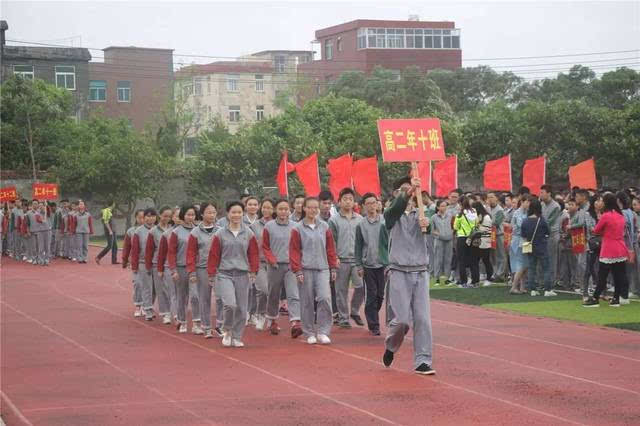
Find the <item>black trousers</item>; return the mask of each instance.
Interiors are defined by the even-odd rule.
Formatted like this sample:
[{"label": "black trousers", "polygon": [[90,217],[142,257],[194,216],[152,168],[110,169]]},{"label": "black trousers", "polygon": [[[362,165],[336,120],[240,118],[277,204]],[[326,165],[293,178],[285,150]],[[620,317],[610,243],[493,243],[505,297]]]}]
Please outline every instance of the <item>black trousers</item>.
[{"label": "black trousers", "polygon": [[[481,259],[484,264],[487,278],[489,281],[493,276],[493,267],[490,260],[491,253],[491,249],[482,249],[478,247],[472,247],[471,253],[472,255],[472,263],[479,272],[479,263]],[[479,283],[479,273],[476,280],[473,276],[473,268],[472,271],[472,280],[474,284]]]},{"label": "black trousers", "polygon": [[98,259],[102,259],[111,249],[112,264],[117,263],[117,256],[118,252],[117,243],[117,237],[115,232],[111,235],[109,235],[109,232],[106,226],[104,226],[104,234],[107,240],[107,245],[103,249],[97,256]]},{"label": "black trousers", "polygon": [[368,268],[364,267],[364,282],[366,290],[365,315],[367,321],[368,329],[372,331],[380,329],[379,318],[379,312],[384,303],[385,284],[384,267],[376,268]]},{"label": "black trousers", "polygon": [[629,290],[629,284],[626,273],[626,262],[622,262],[612,263],[612,264],[600,262],[599,264],[598,279],[598,283],[593,296],[597,300],[604,291],[605,291],[609,272],[613,273],[614,289],[614,298],[617,299],[620,297],[627,299]]},{"label": "black trousers", "polygon": [[472,248],[466,244],[466,237],[458,237],[456,244],[457,265],[460,279],[460,284],[466,285],[467,281],[467,268],[471,268],[471,273],[472,283],[479,283],[479,269],[478,262],[472,262]]}]

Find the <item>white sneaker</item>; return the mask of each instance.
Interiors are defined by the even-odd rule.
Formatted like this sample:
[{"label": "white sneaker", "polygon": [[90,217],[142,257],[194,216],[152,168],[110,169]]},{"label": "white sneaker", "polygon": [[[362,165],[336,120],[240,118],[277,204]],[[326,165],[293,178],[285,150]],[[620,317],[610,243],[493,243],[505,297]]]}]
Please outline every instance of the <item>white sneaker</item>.
[{"label": "white sneaker", "polygon": [[550,291],[545,291],[544,294],[545,297],[550,297],[557,296],[557,293],[552,290]]},{"label": "white sneaker", "polygon": [[493,283],[487,280],[485,280],[483,284],[484,287],[487,287],[491,285]]},{"label": "white sneaker", "polygon": [[204,334],[204,330],[202,328],[199,323],[194,323],[194,324],[192,328],[192,333],[196,335],[202,335]]},{"label": "white sneaker", "polygon": [[629,305],[630,303],[629,299],[627,299],[620,297],[619,300],[620,305]]},{"label": "white sneaker", "polygon": [[573,291],[578,294],[582,294],[582,290],[579,288],[577,288]]},{"label": "white sneaker", "polygon": [[178,331],[180,333],[187,333],[187,328],[186,324],[181,324]]},{"label": "white sneaker", "polygon": [[225,347],[230,347],[232,343],[232,337],[230,332],[224,332],[223,335],[222,341],[222,345]]},{"label": "white sneaker", "polygon": [[22,259],[23,261],[27,261],[28,257],[27,259],[27,256],[23,256]]},{"label": "white sneaker", "polygon": [[165,314],[163,317],[163,324],[168,325],[170,325],[172,323],[171,319],[170,314]]},{"label": "white sneaker", "polygon": [[317,337],[317,341],[321,344],[326,345],[331,343],[331,341],[329,337],[325,335],[321,334],[320,333]]},{"label": "white sneaker", "polygon": [[316,336],[312,335],[307,338],[307,343],[311,345],[316,344],[317,342]]},{"label": "white sneaker", "polygon": [[237,348],[241,348],[245,346],[243,342],[239,340],[235,339],[232,339],[232,346]]},{"label": "white sneaker", "polygon": [[256,315],[252,314],[251,314],[248,319],[247,321],[247,325],[256,325]]},{"label": "white sneaker", "polygon": [[207,329],[209,330],[206,330],[204,335],[205,339],[209,339],[213,338],[213,333],[211,329]]},{"label": "white sneaker", "polygon": [[137,307],[135,311],[134,312],[134,317],[142,317],[143,315],[143,313],[141,309],[139,308],[141,307]]},{"label": "white sneaker", "polygon": [[540,294],[538,291],[534,290],[533,289],[530,293],[530,294],[532,297],[537,296],[541,295]]},{"label": "white sneaker", "polygon": [[31,259],[27,259],[27,263],[32,264],[34,264],[34,261]]},{"label": "white sneaker", "polygon": [[255,326],[256,330],[261,331],[263,331],[265,328],[266,319],[264,315],[258,315],[256,320],[256,324]]},{"label": "white sneaker", "polygon": [[630,292],[628,293],[629,299],[637,299],[638,297],[639,296],[632,292]]}]

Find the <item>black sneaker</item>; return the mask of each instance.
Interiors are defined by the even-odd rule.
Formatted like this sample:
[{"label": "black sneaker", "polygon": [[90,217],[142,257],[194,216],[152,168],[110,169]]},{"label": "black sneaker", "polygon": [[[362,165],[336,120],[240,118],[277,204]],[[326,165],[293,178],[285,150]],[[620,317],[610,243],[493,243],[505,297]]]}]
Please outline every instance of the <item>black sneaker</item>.
[{"label": "black sneaker", "polygon": [[351,329],[352,327],[349,321],[347,320],[343,320],[345,321],[339,321],[338,325],[340,328],[347,329]]},{"label": "black sneaker", "polygon": [[431,368],[431,366],[425,363],[423,363],[414,370],[416,374],[427,375],[435,375],[436,371]]},{"label": "black sneaker", "polygon": [[374,329],[370,330],[370,333],[374,336],[380,336],[380,334],[381,334],[379,329]]},{"label": "black sneaker", "polygon": [[383,363],[386,368],[390,367],[393,361],[394,357],[394,353],[390,351],[388,350],[389,349],[385,350],[383,357]]},{"label": "black sneaker", "polygon": [[609,302],[609,306],[612,307],[620,307],[620,303],[619,298],[611,298]]},{"label": "black sneaker", "polygon": [[584,301],[582,305],[583,307],[588,308],[595,308],[599,307],[599,301],[592,297],[590,297]]},{"label": "black sneaker", "polygon": [[220,327],[216,327],[215,326],[214,331],[217,337],[222,338],[224,334]]},{"label": "black sneaker", "polygon": [[351,319],[359,326],[364,326],[364,323],[359,315],[350,315]]}]

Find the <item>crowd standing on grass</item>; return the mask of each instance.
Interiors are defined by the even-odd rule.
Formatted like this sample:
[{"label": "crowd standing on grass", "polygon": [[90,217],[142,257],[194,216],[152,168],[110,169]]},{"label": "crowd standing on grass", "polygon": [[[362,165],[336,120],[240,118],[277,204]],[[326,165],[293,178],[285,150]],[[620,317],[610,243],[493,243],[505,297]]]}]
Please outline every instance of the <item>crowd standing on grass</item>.
[{"label": "crowd standing on grass", "polygon": [[[379,336],[381,310],[387,326],[383,364],[390,366],[409,329],[413,328],[414,367],[417,374],[433,375],[429,285],[473,288],[507,282],[509,294],[554,297],[561,291],[579,293],[585,308],[599,307],[602,299],[617,308],[640,294],[640,195],[635,187],[620,191],[576,188],[556,193],[550,185],[542,186],[537,197],[525,186],[516,193],[464,193],[456,188],[444,199],[433,199],[425,192],[418,194],[419,178],[398,180],[391,198],[383,200],[370,192],[359,197],[351,188],[342,189],[336,201],[328,190],[315,197],[295,196],[290,200],[259,199],[248,195],[227,204],[222,215],[217,204],[209,201],[175,207],[149,208],[135,212],[135,224],[125,232],[121,264],[132,272],[134,316],[153,322],[157,314],[164,325],[174,324],[180,334],[189,332],[187,312],[191,311],[191,333],[209,338],[220,337],[224,347],[242,348],[247,325],[274,336],[280,334],[278,316],[287,314],[291,339],[302,337],[309,344],[331,344],[331,328],[367,327],[372,336]],[[87,264],[89,238],[94,232],[94,221],[83,200],[49,203],[23,199],[6,203],[0,211],[2,253],[16,260],[47,267],[53,257]],[[118,264],[116,232],[113,219],[114,202],[109,202],[100,214],[108,244],[95,259],[97,263],[111,251],[113,264]],[[423,197],[424,218],[417,211],[417,196]],[[359,315],[364,303],[365,320]]]}]

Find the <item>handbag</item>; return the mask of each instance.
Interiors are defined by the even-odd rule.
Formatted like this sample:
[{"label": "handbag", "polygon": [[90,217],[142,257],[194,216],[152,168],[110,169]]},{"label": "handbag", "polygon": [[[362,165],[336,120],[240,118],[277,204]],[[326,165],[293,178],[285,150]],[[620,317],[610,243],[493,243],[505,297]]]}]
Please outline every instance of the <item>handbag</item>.
[{"label": "handbag", "polygon": [[[481,232],[475,229],[477,229],[477,223],[472,230],[471,234],[467,237],[466,242],[465,240],[467,246],[474,247],[479,247],[481,244],[481,240],[482,232]],[[470,225],[470,223],[466,217],[463,212],[463,216],[466,222]]]},{"label": "handbag", "polygon": [[538,218],[536,225],[531,241],[526,241],[522,243],[522,250],[523,254],[529,254],[533,253],[533,241],[537,232],[538,226],[540,222],[540,218]]}]

